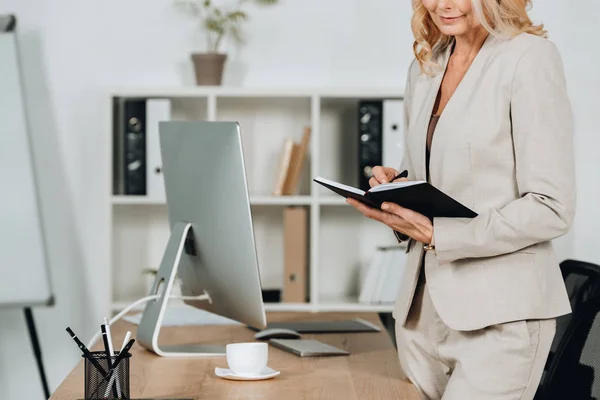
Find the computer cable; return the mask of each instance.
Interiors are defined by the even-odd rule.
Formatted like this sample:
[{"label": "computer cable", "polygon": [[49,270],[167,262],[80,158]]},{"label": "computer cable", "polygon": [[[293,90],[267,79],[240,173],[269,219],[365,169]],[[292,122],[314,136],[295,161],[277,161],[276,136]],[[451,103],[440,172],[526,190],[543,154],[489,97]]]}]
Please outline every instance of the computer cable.
[{"label": "computer cable", "polygon": [[[126,307],[120,312],[115,316],[109,320],[109,325],[112,325],[119,320],[132,309],[137,306],[148,302],[152,300],[158,299],[163,295],[156,294],[154,295],[150,295],[139,299],[135,301]],[[201,294],[203,295],[193,296],[170,295],[169,299],[189,300],[191,301],[206,300],[212,303],[212,302],[208,294]],[[87,346],[88,348],[92,348],[96,342],[101,336],[101,330],[98,330],[89,342]]]}]

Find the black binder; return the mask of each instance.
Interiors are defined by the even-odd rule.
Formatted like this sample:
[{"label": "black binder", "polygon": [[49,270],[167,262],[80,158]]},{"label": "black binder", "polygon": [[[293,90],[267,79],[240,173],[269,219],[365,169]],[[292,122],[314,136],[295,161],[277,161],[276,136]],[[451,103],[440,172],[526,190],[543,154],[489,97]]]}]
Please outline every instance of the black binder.
[{"label": "black binder", "polygon": [[397,182],[379,185],[366,191],[318,177],[313,180],[336,193],[346,198],[353,198],[371,207],[380,209],[383,202],[391,202],[420,213],[432,219],[436,217],[453,217],[472,218],[478,216],[475,212],[441,191],[426,181],[419,181]]},{"label": "black binder", "polygon": [[146,99],[113,98],[114,109],[113,166],[113,195],[147,195],[147,189],[146,170],[147,166],[146,145]]}]

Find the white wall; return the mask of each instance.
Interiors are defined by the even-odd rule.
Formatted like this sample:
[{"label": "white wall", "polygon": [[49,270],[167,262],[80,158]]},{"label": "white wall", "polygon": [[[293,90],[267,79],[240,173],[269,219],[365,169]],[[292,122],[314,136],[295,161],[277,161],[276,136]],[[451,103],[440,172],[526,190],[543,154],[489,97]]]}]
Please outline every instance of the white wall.
[{"label": "white wall", "polygon": [[[170,0],[115,0],[93,1],[71,0],[0,0],[0,12],[15,12],[20,18],[20,30],[32,40],[26,45],[32,50],[36,41],[41,45],[46,87],[34,88],[48,101],[31,105],[41,116],[37,122],[40,150],[45,141],[54,143],[51,153],[39,152],[48,180],[57,190],[44,187],[44,206],[47,229],[53,231],[51,259],[58,297],[56,308],[38,312],[43,349],[51,385],[54,389],[78,360],[77,350],[63,330],[69,324],[85,339],[97,328],[106,310],[108,299],[88,296],[96,285],[102,284],[104,265],[97,265],[98,253],[94,228],[104,216],[96,211],[102,209],[107,171],[97,171],[98,154],[95,150],[103,141],[98,137],[105,134],[103,87],[109,85],[180,85],[193,81],[188,52],[201,48],[205,41],[196,29],[198,24],[173,9]],[[244,86],[297,85],[367,86],[402,85],[411,56],[410,0],[284,0],[282,5],[271,9],[255,10],[247,27],[249,43],[241,52],[233,51],[229,71],[246,70]],[[563,55],[571,95],[576,112],[579,210],[573,233],[557,242],[560,259],[571,256],[600,262],[600,248],[594,245],[596,221],[600,220],[600,212],[594,206],[594,194],[598,194],[597,172],[600,157],[595,156],[600,139],[596,139],[593,109],[597,109],[596,95],[600,88],[597,76],[600,56],[588,48],[596,42],[592,31],[584,25],[586,21],[593,25],[599,12],[597,0],[579,0],[577,9],[567,0],[538,0],[533,15],[545,22]],[[16,357],[17,349],[29,347],[18,311],[1,311],[0,316],[0,392],[3,399],[41,398],[33,358]],[[41,75],[36,62],[30,62],[31,75]],[[228,75],[225,82],[238,82],[239,78]]]}]

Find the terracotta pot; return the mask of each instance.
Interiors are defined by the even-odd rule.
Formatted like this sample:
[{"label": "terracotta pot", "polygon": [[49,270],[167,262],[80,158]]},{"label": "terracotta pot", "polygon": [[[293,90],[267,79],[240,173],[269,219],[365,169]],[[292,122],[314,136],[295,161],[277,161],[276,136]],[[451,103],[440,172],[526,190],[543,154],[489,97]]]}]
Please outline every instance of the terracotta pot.
[{"label": "terracotta pot", "polygon": [[215,53],[192,53],[191,58],[194,65],[196,81],[197,85],[211,85],[216,86],[221,85],[225,63],[227,58],[227,54]]}]

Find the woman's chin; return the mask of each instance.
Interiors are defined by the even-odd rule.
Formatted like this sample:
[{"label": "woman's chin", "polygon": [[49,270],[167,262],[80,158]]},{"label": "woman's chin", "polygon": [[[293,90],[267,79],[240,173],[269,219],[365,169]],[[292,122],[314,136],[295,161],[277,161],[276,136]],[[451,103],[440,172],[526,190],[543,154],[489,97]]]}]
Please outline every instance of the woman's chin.
[{"label": "woman's chin", "polygon": [[460,36],[468,32],[468,28],[458,25],[443,25],[438,27],[441,33],[447,36]]}]

